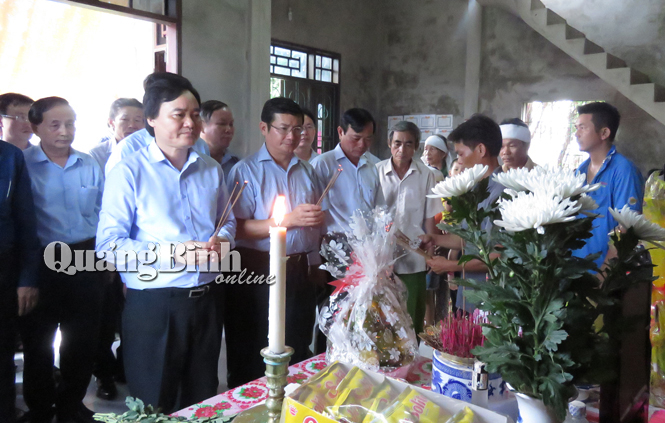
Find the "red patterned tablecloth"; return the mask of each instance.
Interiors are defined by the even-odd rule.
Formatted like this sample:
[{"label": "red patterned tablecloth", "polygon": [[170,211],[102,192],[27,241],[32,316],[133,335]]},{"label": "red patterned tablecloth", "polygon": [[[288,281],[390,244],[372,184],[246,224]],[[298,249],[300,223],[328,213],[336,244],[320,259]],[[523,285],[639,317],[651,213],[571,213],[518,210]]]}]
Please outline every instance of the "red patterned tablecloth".
[{"label": "red patterned tablecloth", "polygon": [[[266,400],[268,393],[266,385],[266,376],[230,390],[173,414],[189,418],[223,416],[233,416],[245,410]],[[293,365],[289,367],[288,383],[296,383],[300,384],[310,377],[326,367],[325,354],[321,354],[305,361]],[[421,357],[412,367],[406,379],[409,383],[430,390],[431,372],[431,360]]]}]

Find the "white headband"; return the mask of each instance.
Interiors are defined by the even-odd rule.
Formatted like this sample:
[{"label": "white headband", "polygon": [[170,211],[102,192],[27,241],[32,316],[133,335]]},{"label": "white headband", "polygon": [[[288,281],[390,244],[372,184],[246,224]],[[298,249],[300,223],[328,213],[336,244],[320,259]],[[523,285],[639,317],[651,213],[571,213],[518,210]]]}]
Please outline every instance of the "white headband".
[{"label": "white headband", "polygon": [[425,144],[426,146],[429,145],[433,146],[446,153],[450,152],[445,142],[439,136],[431,135],[426,139]]},{"label": "white headband", "polygon": [[[433,135],[428,137],[425,141],[425,146],[430,145],[446,153],[446,168],[449,170],[452,166],[452,162],[455,158],[456,155],[454,150],[450,151],[448,147],[446,142],[444,142],[442,138],[438,136]],[[424,155],[423,158],[424,161]]]},{"label": "white headband", "polygon": [[512,124],[504,124],[500,126],[501,130],[503,139],[516,139],[522,141],[526,143],[530,143],[531,139],[531,135],[529,129],[523,126]]}]

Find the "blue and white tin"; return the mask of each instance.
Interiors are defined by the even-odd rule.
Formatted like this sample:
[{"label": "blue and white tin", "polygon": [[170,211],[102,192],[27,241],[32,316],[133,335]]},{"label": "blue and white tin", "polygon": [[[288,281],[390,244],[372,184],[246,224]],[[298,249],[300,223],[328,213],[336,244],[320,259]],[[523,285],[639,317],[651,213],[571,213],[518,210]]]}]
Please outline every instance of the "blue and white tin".
[{"label": "blue and white tin", "polygon": [[[431,388],[433,392],[439,393],[452,398],[462,400],[470,403],[472,398],[472,377],[474,360],[457,357],[434,350],[433,354],[432,367],[432,377]],[[506,386],[501,377],[498,373],[489,374],[488,399],[490,403],[503,401],[512,398]]]}]

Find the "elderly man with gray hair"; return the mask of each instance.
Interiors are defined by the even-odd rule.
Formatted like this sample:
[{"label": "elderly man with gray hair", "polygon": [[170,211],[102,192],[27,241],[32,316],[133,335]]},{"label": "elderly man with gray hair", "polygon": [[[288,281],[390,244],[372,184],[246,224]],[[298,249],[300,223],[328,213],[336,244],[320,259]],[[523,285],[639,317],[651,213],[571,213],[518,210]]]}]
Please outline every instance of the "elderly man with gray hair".
[{"label": "elderly man with gray hair", "polygon": [[528,126],[520,118],[504,119],[500,125],[503,140],[500,152],[500,156],[503,162],[502,170],[505,172],[511,169],[526,168],[530,170],[537,166],[528,155],[531,139],[531,135]]},{"label": "elderly man with gray hair", "polygon": [[[419,147],[421,132],[415,124],[405,121],[400,121],[392,127],[389,133],[388,144],[391,151],[391,158],[380,162],[376,165],[384,197],[389,210],[393,213],[395,226],[410,238],[415,239],[425,233],[432,234],[436,233],[436,229],[434,217],[444,209],[440,200],[425,197],[435,185],[434,173],[421,160],[413,160],[414,153]],[[408,293],[407,309],[413,320],[414,327],[417,334],[422,331],[425,316],[427,267],[424,258],[413,252],[408,252],[394,264],[394,271],[406,285]]]}]

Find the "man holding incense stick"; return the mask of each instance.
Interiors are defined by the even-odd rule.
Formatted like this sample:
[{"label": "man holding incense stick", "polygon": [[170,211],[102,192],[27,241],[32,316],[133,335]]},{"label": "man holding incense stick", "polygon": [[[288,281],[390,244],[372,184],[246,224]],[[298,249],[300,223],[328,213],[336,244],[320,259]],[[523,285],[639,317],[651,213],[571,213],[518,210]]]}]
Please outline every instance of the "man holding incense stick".
[{"label": "man holding incense stick", "polygon": [[[439,199],[428,198],[422,201],[435,185],[435,175],[421,160],[413,160],[414,153],[419,147],[421,132],[413,122],[401,121],[390,128],[388,142],[391,152],[391,158],[380,162],[376,165],[379,175],[382,190],[389,209],[393,213],[395,226],[411,239],[416,239],[420,235],[426,233],[433,234],[437,233],[434,217],[443,211],[443,205]],[[394,271],[405,284],[408,292],[407,303],[407,310],[412,318],[416,333],[422,332],[426,305],[426,282],[427,269],[425,258],[411,251],[407,251],[405,256],[398,259],[394,266]]]},{"label": "man holding incense stick", "polygon": [[[232,212],[223,220],[224,207],[229,199],[222,169],[210,156],[200,154],[193,148],[201,130],[200,97],[189,81],[182,76],[172,75],[168,78],[155,79],[147,85],[143,101],[148,132],[155,140],[115,166],[108,174],[97,233],[97,251],[114,250],[137,253],[137,255],[116,254],[115,261],[127,290],[123,321],[124,363],[130,394],[169,413],[215,395],[218,387],[217,366],[221,343],[217,314],[215,273],[210,271],[209,254],[213,250],[219,254],[222,242],[234,245],[235,221]],[[160,255],[150,262],[147,254],[157,246]],[[175,255],[166,254],[173,244],[177,245]],[[187,265],[187,270],[182,266],[173,265],[172,258]],[[183,258],[179,251],[183,245],[187,249]],[[132,272],[138,260],[141,265],[140,270]],[[222,220],[219,230],[215,225]]]},{"label": "man holding incense stick", "polygon": [[[314,286],[308,281],[308,256],[319,248],[321,226],[325,220],[321,205],[316,205],[322,194],[322,184],[309,163],[298,158],[294,153],[303,131],[303,112],[295,102],[286,98],[273,98],[265,103],[261,115],[260,129],[266,141],[258,152],[238,162],[229,173],[229,191],[238,183],[248,182],[233,210],[238,223],[238,248],[243,266],[249,274],[269,276],[269,228],[276,225],[273,215],[273,206],[278,195],[286,196],[287,213],[280,226],[287,228],[286,328],[285,343],[296,350],[290,363],[296,363],[308,358],[315,315]],[[269,284],[232,284],[226,286],[225,323],[229,388],[236,387],[264,375],[266,368],[259,351],[267,345]]]},{"label": "man holding incense stick", "polygon": [[[330,181],[339,173],[328,194],[330,207],[329,212],[326,216],[324,233],[333,233],[342,234],[350,230],[349,226],[350,218],[356,210],[368,212],[376,207],[385,203],[379,180],[377,169],[368,156],[368,150],[373,141],[376,130],[376,124],[369,111],[359,108],[353,108],[348,110],[343,114],[338,131],[340,142],[334,149],[319,156],[312,160],[312,164],[317,174],[322,181]],[[317,304],[325,303],[332,292],[331,286],[327,285],[320,288],[317,294]],[[319,353],[326,351],[326,338],[321,331],[317,329],[315,351]]]}]

